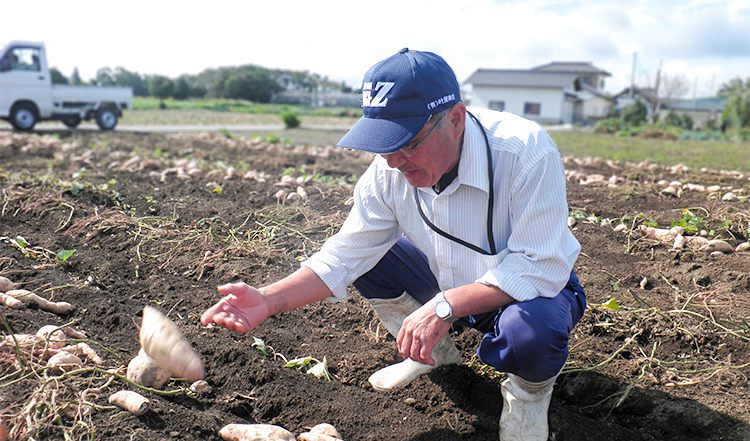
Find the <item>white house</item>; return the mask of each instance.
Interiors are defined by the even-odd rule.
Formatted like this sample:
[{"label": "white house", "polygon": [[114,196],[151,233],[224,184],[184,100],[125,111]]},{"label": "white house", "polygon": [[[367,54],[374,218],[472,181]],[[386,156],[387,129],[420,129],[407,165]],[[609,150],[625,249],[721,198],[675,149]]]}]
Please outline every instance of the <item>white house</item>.
[{"label": "white house", "polygon": [[478,69],[463,82],[464,100],[471,105],[515,113],[544,124],[587,124],[606,117],[609,113],[613,100],[604,91],[604,79],[611,74],[594,66],[589,62],[553,62],[526,70]]}]

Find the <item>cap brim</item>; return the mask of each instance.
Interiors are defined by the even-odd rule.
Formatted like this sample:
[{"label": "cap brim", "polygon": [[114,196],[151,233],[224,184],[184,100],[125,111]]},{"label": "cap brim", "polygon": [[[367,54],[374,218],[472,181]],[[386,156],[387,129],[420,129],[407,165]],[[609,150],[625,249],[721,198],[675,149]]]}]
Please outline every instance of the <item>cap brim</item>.
[{"label": "cap brim", "polygon": [[392,153],[400,149],[410,141],[422,128],[428,119],[429,115],[396,119],[382,119],[362,117],[344,136],[336,145],[341,147],[361,150],[373,153],[382,154]]}]

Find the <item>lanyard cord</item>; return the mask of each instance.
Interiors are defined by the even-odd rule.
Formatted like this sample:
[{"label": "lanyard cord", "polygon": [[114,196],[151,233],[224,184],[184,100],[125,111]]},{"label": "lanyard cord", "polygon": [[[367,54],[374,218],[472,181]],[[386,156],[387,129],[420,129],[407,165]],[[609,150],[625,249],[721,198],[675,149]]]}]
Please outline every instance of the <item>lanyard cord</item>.
[{"label": "lanyard cord", "polygon": [[494,189],[494,178],[490,147],[486,131],[476,117],[467,110],[467,114],[478,124],[482,132],[485,142],[487,157],[488,174],[489,184],[489,192],[487,214],[487,234],[490,250],[489,252],[477,246],[449,234],[436,226],[427,218],[422,209],[418,194],[418,189],[414,187],[414,196],[416,205],[419,213],[424,222],[435,232],[444,237],[483,255],[493,255],[497,254],[494,241],[494,237],[492,229],[493,223]]}]

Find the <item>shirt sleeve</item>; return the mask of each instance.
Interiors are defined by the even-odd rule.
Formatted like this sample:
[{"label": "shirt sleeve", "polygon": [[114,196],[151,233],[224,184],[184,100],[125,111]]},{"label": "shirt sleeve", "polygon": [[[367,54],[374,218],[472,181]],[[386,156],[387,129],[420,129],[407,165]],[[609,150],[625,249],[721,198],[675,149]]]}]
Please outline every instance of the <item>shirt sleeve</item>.
[{"label": "shirt sleeve", "polygon": [[580,250],[580,245],[567,227],[568,208],[562,163],[553,141],[542,131],[536,139],[537,143],[549,143],[554,147],[527,167],[523,167],[513,181],[510,212],[511,230],[505,257],[498,266],[487,271],[477,282],[496,286],[518,301],[524,301],[539,297],[555,297],[566,285],[571,270]]},{"label": "shirt sleeve", "polygon": [[362,275],[374,267],[399,238],[399,230],[397,220],[392,210],[383,198],[388,186],[381,171],[374,161],[358,181],[355,187],[352,208],[339,232],[327,239],[319,251],[300,264],[315,272],[334,294],[330,301],[339,301],[347,298],[347,287]]}]

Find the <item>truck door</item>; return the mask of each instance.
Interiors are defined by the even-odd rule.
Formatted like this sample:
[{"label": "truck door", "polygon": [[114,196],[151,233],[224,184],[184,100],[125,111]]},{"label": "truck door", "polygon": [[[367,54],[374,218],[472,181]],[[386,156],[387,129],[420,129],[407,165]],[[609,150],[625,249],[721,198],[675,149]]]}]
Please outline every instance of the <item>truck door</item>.
[{"label": "truck door", "polygon": [[21,100],[30,101],[35,104],[41,117],[48,117],[52,111],[51,92],[51,81],[41,47],[27,46],[11,46],[0,59],[0,115],[8,115],[13,104]]}]

